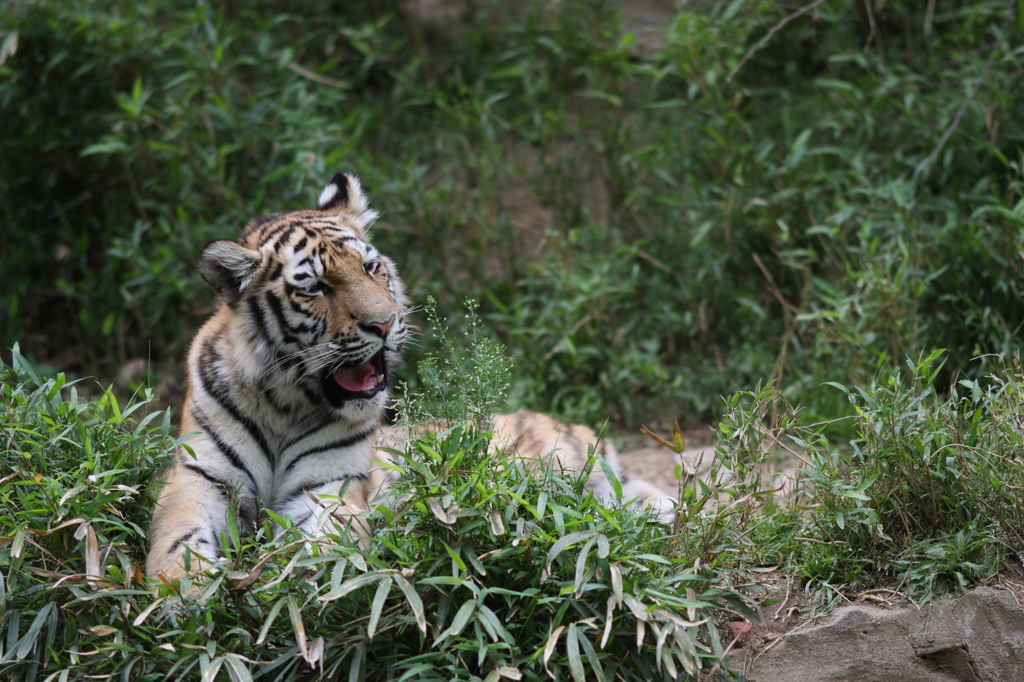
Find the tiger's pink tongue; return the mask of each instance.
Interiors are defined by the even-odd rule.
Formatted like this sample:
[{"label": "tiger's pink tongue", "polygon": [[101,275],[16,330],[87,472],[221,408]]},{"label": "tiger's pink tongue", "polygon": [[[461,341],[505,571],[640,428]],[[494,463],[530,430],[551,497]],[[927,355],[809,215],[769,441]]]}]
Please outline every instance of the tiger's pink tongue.
[{"label": "tiger's pink tongue", "polygon": [[355,392],[361,392],[368,391],[376,387],[380,382],[380,378],[376,375],[375,370],[370,362],[365,362],[360,365],[350,368],[340,368],[334,372],[334,380],[345,390]]}]

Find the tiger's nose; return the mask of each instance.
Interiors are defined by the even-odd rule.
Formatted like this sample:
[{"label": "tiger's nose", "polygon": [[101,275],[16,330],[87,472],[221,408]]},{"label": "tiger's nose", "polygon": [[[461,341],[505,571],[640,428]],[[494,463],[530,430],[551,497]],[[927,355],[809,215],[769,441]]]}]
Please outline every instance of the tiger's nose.
[{"label": "tiger's nose", "polygon": [[361,326],[365,329],[379,336],[382,340],[386,338],[397,316],[393,314],[389,319],[384,322],[371,322]]}]

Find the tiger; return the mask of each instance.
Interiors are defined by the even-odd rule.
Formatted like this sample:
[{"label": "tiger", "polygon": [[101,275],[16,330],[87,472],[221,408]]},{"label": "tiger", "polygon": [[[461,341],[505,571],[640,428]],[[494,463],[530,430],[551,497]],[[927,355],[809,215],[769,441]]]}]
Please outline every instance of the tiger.
[{"label": "tiger", "polygon": [[[591,454],[604,461],[621,487],[621,500],[637,508],[647,508],[658,521],[665,525],[672,525],[676,512],[676,499],[648,482],[629,477],[620,463],[618,451],[607,438],[602,438],[586,425],[562,423],[549,416],[527,409],[521,409],[513,413],[493,415],[485,425],[491,436],[487,452],[494,458],[523,458],[534,470],[550,467],[559,473],[577,474],[589,471],[583,487],[606,502],[615,503],[620,497],[602,466],[591,466]],[[381,428],[375,438],[375,466],[371,471],[373,497],[380,498],[399,479],[401,467],[390,454],[396,451],[405,451],[410,440],[426,431],[437,432],[451,425],[446,422],[432,422],[413,426],[395,425]]]},{"label": "tiger", "polygon": [[318,498],[337,495],[344,488],[342,504],[357,532],[369,532],[358,512],[368,508],[373,435],[385,406],[408,338],[406,294],[393,262],[372,247],[366,232],[377,217],[355,176],[338,172],[321,193],[315,209],[259,216],[246,225],[237,241],[216,240],[203,247],[198,273],[218,294],[217,308],[192,341],[187,357],[187,389],[180,421],[180,433],[196,433],[180,448],[160,490],[151,523],[146,573],[171,579],[185,575],[185,550],[191,551],[191,572],[199,572],[217,557],[221,534],[227,530],[227,506],[237,504],[240,525],[253,526],[263,508],[294,519],[296,527],[314,536],[323,521]]},{"label": "tiger", "polygon": [[[191,434],[175,452],[173,463],[165,472],[150,525],[146,572],[149,577],[170,580],[203,571],[219,558],[221,537],[228,533],[228,508],[236,509],[238,525],[251,529],[269,509],[280,518],[289,517],[308,538],[342,528],[358,541],[371,535],[366,513],[393,478],[394,470],[379,466],[389,455],[373,443],[411,333],[408,299],[394,263],[371,244],[367,234],[379,214],[372,209],[357,177],[338,171],[322,191],[314,209],[261,215],[249,221],[236,241],[217,240],[205,245],[199,257],[199,273],[218,295],[217,307],[190,344],[186,363],[187,389],[180,419],[180,433]],[[542,436],[539,422],[523,430],[530,418],[508,420],[509,433],[520,430],[512,450],[579,468],[596,436],[567,427],[561,431],[545,422],[548,433]],[[597,492],[611,498],[608,488]]]}]

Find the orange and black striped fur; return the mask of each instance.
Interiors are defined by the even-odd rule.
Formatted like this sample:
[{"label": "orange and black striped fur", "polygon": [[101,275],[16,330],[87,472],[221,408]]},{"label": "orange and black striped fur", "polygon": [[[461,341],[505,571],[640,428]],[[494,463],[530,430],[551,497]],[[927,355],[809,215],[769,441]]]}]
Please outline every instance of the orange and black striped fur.
[{"label": "orange and black striped fur", "polygon": [[[190,347],[187,366],[189,388],[183,409],[181,433],[193,433],[167,474],[152,520],[146,574],[171,579],[185,575],[185,549],[191,551],[190,571],[198,572],[217,557],[229,505],[237,505],[240,525],[251,527],[265,508],[293,518],[297,527],[314,536],[328,523],[340,522],[364,538],[370,531],[362,515],[375,495],[396,475],[371,463],[389,458],[386,452],[374,450],[373,438],[407,339],[406,298],[394,265],[368,242],[366,231],[378,214],[371,210],[356,178],[338,172],[322,193],[316,209],[256,217],[236,241],[215,241],[205,247],[200,258],[200,274],[221,296],[215,314],[203,326]],[[614,448],[597,443],[596,435],[586,427],[561,424],[544,415],[523,411],[494,417],[492,450],[537,460],[570,471],[583,470],[592,444],[624,482]],[[625,482],[624,497],[654,507],[664,522],[675,513],[671,499],[641,482]],[[615,495],[600,466],[595,468],[587,486],[609,501]]]},{"label": "orange and black striped fur", "polygon": [[252,526],[262,508],[293,517],[298,527],[314,535],[329,516],[317,498],[336,495],[347,480],[341,511],[366,534],[365,522],[355,514],[367,508],[373,437],[407,339],[405,294],[393,263],[370,244],[365,233],[375,218],[356,178],[338,172],[322,193],[316,209],[257,217],[245,228],[237,242],[215,241],[203,248],[199,272],[220,294],[218,307],[191,344],[187,366],[189,388],[183,408],[181,433],[198,432],[186,442],[195,457],[182,449],[167,476],[151,523],[147,575],[171,578],[183,575],[186,546],[192,552],[191,571],[200,570],[217,556],[228,505],[237,502],[241,523]]}]

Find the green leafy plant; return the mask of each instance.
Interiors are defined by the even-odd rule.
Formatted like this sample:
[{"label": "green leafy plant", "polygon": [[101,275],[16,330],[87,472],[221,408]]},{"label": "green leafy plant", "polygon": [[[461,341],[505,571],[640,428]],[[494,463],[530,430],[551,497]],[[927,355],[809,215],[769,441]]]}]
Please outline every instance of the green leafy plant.
[{"label": "green leafy plant", "polygon": [[[468,346],[457,349],[449,331],[439,332],[445,360],[428,356],[422,375],[439,381],[422,395],[404,398],[405,414],[441,416],[455,424],[441,433],[427,432],[399,453],[404,473],[367,518],[375,532],[364,544],[343,533],[310,540],[272,512],[253,533],[245,533],[229,509],[219,560],[205,574],[172,582],[143,582],[138,562],[157,470],[177,443],[168,437],[168,420],[153,428],[158,412],[133,422],[143,402],[121,408],[109,390],[97,404],[62,394],[63,378],[45,379],[15,350],[15,365],[2,376],[6,408],[3,494],[0,609],[0,670],[9,680],[63,679],[71,673],[153,680],[186,677],[249,679],[526,679],[690,679],[727,666],[718,627],[727,618],[759,618],[757,605],[729,584],[725,564],[679,552],[674,536],[647,514],[605,504],[583,485],[592,468],[569,477],[524,459],[496,459],[488,451],[490,435],[477,422],[480,410],[501,401],[509,367],[502,348],[480,332],[470,307]],[[285,530],[270,536],[271,519]]]},{"label": "green leafy plant", "polygon": [[120,607],[119,595],[150,595],[143,587],[140,565],[157,472],[169,462],[169,453],[176,443],[170,437],[169,413],[143,412],[148,398],[121,406],[109,388],[97,402],[80,398],[75,383],[67,383],[63,375],[47,380],[14,347],[12,367],[0,366],[0,403],[3,445],[0,454],[0,612],[0,673],[7,679],[34,679],[61,660],[65,666],[79,649],[78,641],[97,639],[117,629],[94,608],[97,595],[109,593],[115,606]]},{"label": "green leafy plant", "polygon": [[430,353],[420,361],[417,374],[422,384],[413,389],[407,385],[400,388],[401,396],[395,403],[402,422],[409,427],[432,419],[449,425],[467,419],[482,428],[504,405],[510,381],[511,360],[506,355],[504,346],[491,339],[480,326],[476,313],[477,305],[471,301],[466,302],[467,311],[464,344],[457,343],[450,336],[451,332],[438,316],[435,299],[428,297],[425,311],[441,349],[437,354]]},{"label": "green leafy plant", "polygon": [[647,21],[602,0],[454,3],[447,15],[419,14],[401,3],[237,2],[227,5],[71,0],[59,3],[7,2],[0,11],[0,128],[0,208],[12,237],[0,257],[9,284],[0,297],[0,342],[22,341],[23,352],[59,369],[112,377],[131,358],[149,358],[159,374],[175,375],[185,339],[209,311],[210,297],[192,265],[206,240],[232,237],[256,213],[308,207],[330,173],[342,167],[361,176],[384,215],[373,238],[422,296],[433,295],[440,318],[454,317],[470,296],[519,364],[511,400],[573,420],[630,427],[653,418],[713,423],[725,408],[716,398],[771,380],[813,420],[840,418],[849,404],[815,387],[830,380],[864,387],[887,364],[941,345],[951,352],[939,381],[984,377],[995,355],[1005,362],[1019,347],[1024,295],[1021,267],[1021,169],[1016,6],[1003,0],[976,0],[946,11],[911,3],[826,3],[800,15],[767,2],[691,3]]},{"label": "green leafy plant", "polygon": [[805,425],[789,417],[784,424],[789,432],[768,430],[761,421],[745,425],[741,432],[788,440],[804,462],[796,491],[797,506],[773,512],[774,538],[764,554],[789,553],[791,566],[818,585],[851,586],[885,582],[925,600],[991,579],[1020,546],[1022,521],[1021,416],[1019,404],[1022,376],[1017,363],[983,381],[963,379],[944,397],[933,388],[947,352],[938,350],[916,362],[907,361],[907,371],[893,370],[867,389],[850,388],[838,383],[826,388],[844,393],[857,413],[852,424],[857,436],[846,446],[834,445],[826,435],[827,424]]}]

